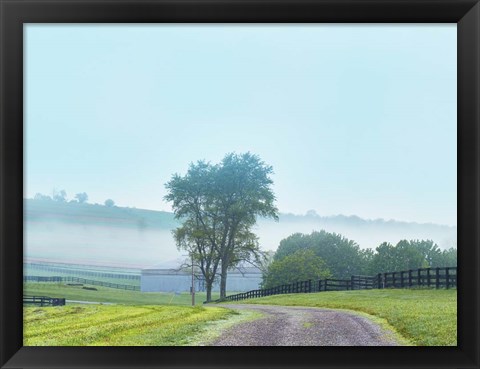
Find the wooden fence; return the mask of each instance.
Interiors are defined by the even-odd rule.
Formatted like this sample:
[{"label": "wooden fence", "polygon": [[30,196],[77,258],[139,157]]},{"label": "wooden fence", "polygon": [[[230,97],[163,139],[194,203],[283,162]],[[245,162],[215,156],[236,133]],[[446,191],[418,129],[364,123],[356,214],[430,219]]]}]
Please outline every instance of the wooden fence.
[{"label": "wooden fence", "polygon": [[39,276],[24,276],[24,282],[30,281],[39,282],[72,282],[84,284],[95,285],[112,288],[119,289],[136,291],[140,291],[140,286],[128,285],[108,282],[86,279],[78,277],[64,276],[53,276],[49,277]]},{"label": "wooden fence", "polygon": [[353,276],[349,279],[327,279],[315,281],[310,280],[297,282],[278,286],[266,289],[259,289],[228,296],[223,300],[230,301],[236,301],[247,299],[281,294],[300,293],[307,293],[329,291],[360,290],[367,289],[400,288],[444,288],[449,289],[457,286],[457,267],[445,267],[443,268],[426,268],[395,272],[380,273],[375,276]]},{"label": "wooden fence", "polygon": [[416,287],[439,288],[448,288],[457,286],[457,267],[449,267],[445,268],[424,268],[412,270],[396,272],[380,273],[377,275],[376,288],[407,288]]},{"label": "wooden fence", "polygon": [[23,304],[26,305],[45,306],[64,306],[65,304],[65,298],[54,298],[42,296],[25,296],[24,294],[23,299]]}]

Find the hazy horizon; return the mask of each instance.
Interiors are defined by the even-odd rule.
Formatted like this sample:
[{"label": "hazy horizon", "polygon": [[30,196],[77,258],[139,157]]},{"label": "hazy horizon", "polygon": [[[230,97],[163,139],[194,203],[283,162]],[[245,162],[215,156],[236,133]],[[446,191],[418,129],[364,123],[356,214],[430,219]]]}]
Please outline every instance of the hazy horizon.
[{"label": "hazy horizon", "polygon": [[[359,218],[365,221],[370,222],[380,221],[389,222],[407,223],[423,225],[436,225],[440,226],[456,228],[458,226],[453,225],[431,222],[419,222],[401,219],[387,218],[378,217],[376,218],[369,218],[363,217],[357,214],[323,214],[319,213],[316,209],[308,209],[304,214],[298,213],[286,212],[279,210],[279,215],[292,215],[298,217],[305,217],[312,216],[310,217],[329,218],[338,217],[355,218]],[[122,206],[115,203],[114,207],[115,206],[121,208],[128,208],[142,210],[161,212],[165,212],[169,213],[174,214],[173,210],[166,210],[150,208],[141,207],[133,205],[134,206]],[[103,203],[87,201],[86,204],[91,205],[97,205],[104,206]],[[72,201],[77,202],[73,197],[67,198],[67,202]],[[29,198],[24,198],[24,200],[35,200],[31,197]],[[43,195],[51,196],[47,194],[43,194]],[[310,213],[313,211],[315,213]]]},{"label": "hazy horizon", "polygon": [[[27,259],[43,260],[83,264],[112,265],[119,265],[135,267],[147,267],[159,264],[173,268],[184,253],[178,250],[171,232],[178,224],[173,221],[173,213],[158,215],[138,210],[132,211],[127,208],[112,208],[90,204],[87,206],[31,200],[25,203],[25,255]],[[360,221],[360,218],[342,216],[334,217],[321,217],[312,215],[295,215],[281,214],[278,223],[271,219],[260,218],[252,230],[259,238],[259,243],[262,250],[275,251],[279,245],[281,240],[295,233],[309,234],[314,231],[325,231],[339,234],[356,243],[363,249],[367,248],[374,249],[385,241],[395,245],[400,240],[428,239],[433,241],[442,249],[456,247],[457,227],[389,221]],[[142,226],[138,221],[143,219]]]},{"label": "hazy horizon", "polygon": [[[174,267],[176,261],[185,257],[185,251],[178,251],[170,229],[140,229],[94,224],[68,223],[51,220],[45,221],[26,221],[24,230],[25,258],[29,260],[35,259],[39,260],[93,265],[142,267],[163,264],[167,267]],[[252,231],[258,236],[261,249],[265,251],[276,251],[281,240],[295,233],[309,234],[315,231],[325,231],[339,234],[357,244],[363,249],[369,248],[373,250],[383,242],[388,242],[394,245],[400,240],[431,239],[443,250],[456,246],[456,227],[436,230],[426,229],[393,229],[376,224],[358,227],[353,227],[346,224],[327,224],[310,220],[301,223],[288,221],[275,222],[271,220],[260,220]]]}]

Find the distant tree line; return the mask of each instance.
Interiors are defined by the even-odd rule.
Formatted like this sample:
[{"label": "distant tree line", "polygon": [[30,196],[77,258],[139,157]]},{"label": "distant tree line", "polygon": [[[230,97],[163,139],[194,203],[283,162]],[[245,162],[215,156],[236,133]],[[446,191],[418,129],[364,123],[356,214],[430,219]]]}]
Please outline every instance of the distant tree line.
[{"label": "distant tree line", "polygon": [[[60,203],[77,203],[81,204],[88,203],[88,195],[86,192],[78,193],[74,196],[74,198],[69,201],[67,199],[67,194],[65,190],[61,190],[59,191],[54,189],[52,192],[52,196],[41,194],[43,193],[36,193],[33,200],[48,201],[52,201]],[[106,199],[104,202],[104,206],[109,207],[115,207],[115,202],[111,199]]]},{"label": "distant tree line", "polygon": [[282,240],[271,262],[263,273],[263,287],[268,288],[276,285],[311,279],[313,280],[328,278],[348,279],[353,275],[373,275],[384,272],[433,267],[457,266],[457,248],[442,250],[431,240],[401,240],[394,247],[391,243],[384,242],[375,249],[362,249],[355,242],[335,233],[329,233],[324,230],[307,234],[296,233]]}]

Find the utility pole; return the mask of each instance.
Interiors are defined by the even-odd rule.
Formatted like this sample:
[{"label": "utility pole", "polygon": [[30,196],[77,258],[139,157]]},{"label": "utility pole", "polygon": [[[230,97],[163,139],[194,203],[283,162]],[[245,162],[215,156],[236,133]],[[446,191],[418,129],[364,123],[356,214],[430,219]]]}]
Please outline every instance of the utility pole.
[{"label": "utility pole", "polygon": [[192,275],[191,289],[192,299],[192,306],[195,306],[195,294],[194,277],[194,267],[193,258],[193,254],[191,254],[191,261],[192,267],[191,265]]}]

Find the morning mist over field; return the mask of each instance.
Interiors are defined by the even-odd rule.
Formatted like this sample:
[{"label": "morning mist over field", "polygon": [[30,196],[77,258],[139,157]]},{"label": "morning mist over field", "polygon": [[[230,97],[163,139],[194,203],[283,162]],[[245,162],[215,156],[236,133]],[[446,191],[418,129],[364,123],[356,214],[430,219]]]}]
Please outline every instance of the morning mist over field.
[{"label": "morning mist over field", "polygon": [[[166,268],[177,267],[185,254],[177,250],[171,231],[179,224],[174,219],[173,213],[116,207],[111,208],[101,205],[47,202],[39,200],[26,200],[25,215],[25,255],[27,259],[98,265],[122,266],[140,268],[159,264]],[[338,216],[322,217],[314,214],[304,215],[280,214],[278,222],[260,219],[254,231],[259,237],[260,245],[263,250],[276,250],[281,240],[296,232],[305,233],[323,230],[338,233],[356,242],[362,248],[375,248],[385,241],[395,244],[402,239],[431,239],[444,249],[456,246],[456,227],[452,227],[432,224],[422,224],[380,220],[370,221],[355,217]]]}]

